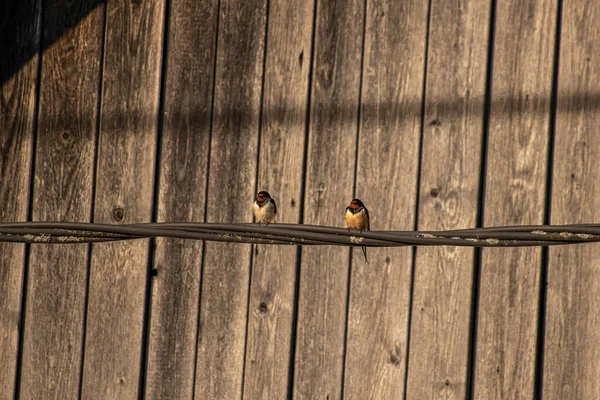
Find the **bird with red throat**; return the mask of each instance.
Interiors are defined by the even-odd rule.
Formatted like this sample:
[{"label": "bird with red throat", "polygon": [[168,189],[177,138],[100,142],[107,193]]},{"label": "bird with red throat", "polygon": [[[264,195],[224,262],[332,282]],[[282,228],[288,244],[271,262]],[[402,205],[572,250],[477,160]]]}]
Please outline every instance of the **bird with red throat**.
[{"label": "bird with red throat", "polygon": [[[370,220],[369,213],[363,202],[359,199],[353,199],[350,204],[346,209],[345,219],[346,223],[348,229],[356,229],[362,231],[366,230],[369,231],[370,229]],[[365,258],[365,262],[368,263],[366,248],[362,246],[362,250]]]}]

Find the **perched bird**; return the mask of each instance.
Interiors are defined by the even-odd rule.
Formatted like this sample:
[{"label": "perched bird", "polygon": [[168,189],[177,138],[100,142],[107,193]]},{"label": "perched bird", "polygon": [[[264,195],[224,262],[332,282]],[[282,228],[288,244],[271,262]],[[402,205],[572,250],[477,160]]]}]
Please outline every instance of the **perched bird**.
[{"label": "perched bird", "polygon": [[[357,199],[353,199],[350,204],[346,209],[345,217],[348,230],[352,229],[356,229],[361,231],[366,230],[370,230],[370,221],[369,214],[367,209],[361,200]],[[362,247],[363,255],[364,253],[365,261],[368,263],[366,248]]]},{"label": "perched bird", "polygon": [[259,225],[263,223],[267,225],[270,223],[275,223],[276,221],[277,208],[274,200],[267,191],[260,191],[257,196],[252,206],[253,213],[256,221]]}]

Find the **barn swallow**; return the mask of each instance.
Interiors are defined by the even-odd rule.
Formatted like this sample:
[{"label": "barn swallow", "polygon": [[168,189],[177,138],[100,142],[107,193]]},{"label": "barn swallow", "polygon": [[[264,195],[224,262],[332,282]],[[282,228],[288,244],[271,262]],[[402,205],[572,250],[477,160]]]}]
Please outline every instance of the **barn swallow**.
[{"label": "barn swallow", "polygon": [[[345,217],[348,230],[352,229],[356,229],[361,231],[366,230],[370,230],[370,220],[368,211],[361,200],[357,199],[353,199],[350,205],[346,208],[346,212]],[[366,263],[368,263],[366,248],[362,246],[362,250],[365,258]]]},{"label": "barn swallow", "polygon": [[252,206],[253,213],[256,221],[259,225],[263,223],[267,225],[270,223],[275,223],[276,221],[277,208],[274,200],[267,191],[262,191],[258,193],[258,194]]}]

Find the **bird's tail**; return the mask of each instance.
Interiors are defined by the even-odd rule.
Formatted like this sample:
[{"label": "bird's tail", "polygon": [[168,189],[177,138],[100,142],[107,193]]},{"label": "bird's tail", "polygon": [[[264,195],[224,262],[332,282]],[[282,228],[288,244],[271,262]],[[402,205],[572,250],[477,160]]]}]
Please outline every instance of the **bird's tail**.
[{"label": "bird's tail", "polygon": [[369,263],[367,256],[367,252],[366,247],[362,247],[362,249],[365,260],[365,261],[368,265]]}]

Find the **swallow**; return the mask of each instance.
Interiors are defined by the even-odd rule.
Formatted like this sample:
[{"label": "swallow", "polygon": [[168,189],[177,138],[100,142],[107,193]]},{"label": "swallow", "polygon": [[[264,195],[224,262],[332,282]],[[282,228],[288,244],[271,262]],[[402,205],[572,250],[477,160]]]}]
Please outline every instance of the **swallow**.
[{"label": "swallow", "polygon": [[275,201],[268,192],[264,191],[260,191],[257,195],[254,202],[252,206],[253,213],[256,221],[259,225],[263,223],[267,225],[270,223],[275,223],[276,221],[277,207]]},{"label": "swallow", "polygon": [[[369,214],[367,209],[361,200],[357,199],[353,199],[350,204],[346,209],[345,217],[348,230],[352,229],[356,229],[362,231],[366,230],[369,231],[370,229],[370,219]],[[366,263],[368,263],[366,248],[362,246],[362,250],[365,258]]]}]

